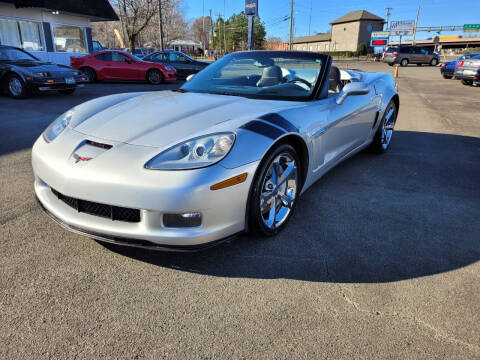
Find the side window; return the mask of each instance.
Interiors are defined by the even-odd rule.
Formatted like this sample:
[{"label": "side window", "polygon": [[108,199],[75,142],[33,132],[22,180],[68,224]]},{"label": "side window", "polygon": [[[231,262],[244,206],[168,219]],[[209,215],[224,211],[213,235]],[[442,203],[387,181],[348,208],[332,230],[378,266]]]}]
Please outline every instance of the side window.
[{"label": "side window", "polygon": [[106,61],[111,61],[112,55],[111,57],[111,53],[107,52],[108,53],[104,53],[96,55],[95,58],[99,60]]},{"label": "side window", "polygon": [[168,60],[168,58],[166,54],[162,53],[155,55],[154,58],[155,60],[163,62],[167,62]]},{"label": "side window", "polygon": [[187,58],[180,54],[174,53],[170,53],[170,61],[173,62],[180,62],[184,63],[188,62]]},{"label": "side window", "polygon": [[125,62],[126,58],[126,56],[122,54],[117,52],[113,52],[112,55],[112,61],[119,62]]}]

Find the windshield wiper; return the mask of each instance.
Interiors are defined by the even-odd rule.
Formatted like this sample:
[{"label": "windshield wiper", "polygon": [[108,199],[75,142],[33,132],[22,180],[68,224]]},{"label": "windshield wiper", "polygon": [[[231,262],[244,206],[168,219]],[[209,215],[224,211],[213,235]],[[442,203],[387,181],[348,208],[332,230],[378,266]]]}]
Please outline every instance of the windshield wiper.
[{"label": "windshield wiper", "polygon": [[187,91],[183,89],[179,88],[180,89],[175,89],[171,91],[182,93],[186,93]]}]

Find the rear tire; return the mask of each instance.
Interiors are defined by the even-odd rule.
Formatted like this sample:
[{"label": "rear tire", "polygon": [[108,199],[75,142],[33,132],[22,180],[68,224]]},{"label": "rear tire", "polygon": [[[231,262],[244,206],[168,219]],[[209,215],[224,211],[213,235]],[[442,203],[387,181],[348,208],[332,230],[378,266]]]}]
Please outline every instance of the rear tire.
[{"label": "rear tire", "polygon": [[10,74],[5,80],[5,90],[8,94],[10,96],[14,98],[19,99],[26,98],[29,94],[29,92],[25,83],[21,78],[21,77],[15,74]]},{"label": "rear tire", "polygon": [[409,60],[405,58],[406,59],[402,59],[400,63],[401,66],[404,67],[408,66],[409,62]]},{"label": "rear tire", "polygon": [[442,75],[444,79],[452,79],[452,77],[454,76],[450,75],[443,73]]},{"label": "rear tire", "polygon": [[74,93],[76,89],[67,89],[65,90],[59,90],[58,92],[63,95],[70,95]]},{"label": "rear tire", "polygon": [[147,72],[147,80],[150,84],[157,85],[162,83],[164,79],[163,74],[160,70],[156,69],[152,69]]},{"label": "rear tire", "polygon": [[91,68],[87,67],[83,68],[80,70],[87,76],[88,80],[89,83],[93,83],[97,80],[97,76],[95,70]]},{"label": "rear tire", "polygon": [[393,134],[398,112],[395,102],[391,100],[386,109],[376,132],[370,148],[374,152],[380,154],[384,153],[388,150]]},{"label": "rear tire", "polygon": [[461,81],[463,85],[471,86],[473,83],[473,81],[464,79],[461,80]]},{"label": "rear tire", "polygon": [[423,65],[421,64],[417,64],[418,67],[419,65],[419,67]]},{"label": "rear tire", "polygon": [[254,234],[266,237],[274,236],[285,228],[294,211],[298,196],[301,190],[302,178],[301,164],[297,153],[291,145],[287,144],[281,144],[268,153],[259,166],[252,184],[252,189],[249,200],[248,214],[249,230]]}]

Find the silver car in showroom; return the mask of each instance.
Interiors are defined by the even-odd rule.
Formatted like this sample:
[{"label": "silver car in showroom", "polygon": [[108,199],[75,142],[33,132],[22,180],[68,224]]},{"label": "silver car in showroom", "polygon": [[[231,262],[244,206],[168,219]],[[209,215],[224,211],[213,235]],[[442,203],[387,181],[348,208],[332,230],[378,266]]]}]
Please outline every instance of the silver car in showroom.
[{"label": "silver car in showroom", "polygon": [[74,107],[58,117],[37,140],[32,151],[35,193],[41,206],[51,218],[69,230],[95,239],[118,244],[164,250],[187,251],[209,247],[244,231],[263,236],[275,235],[285,227],[295,208],[299,196],[332,167],[366,147],[382,154],[389,148],[399,108],[399,99],[396,82],[390,74],[337,69],[330,56],[311,52],[255,51],[228,54],[191,78],[180,89],[171,91],[116,94],[95,99]]}]

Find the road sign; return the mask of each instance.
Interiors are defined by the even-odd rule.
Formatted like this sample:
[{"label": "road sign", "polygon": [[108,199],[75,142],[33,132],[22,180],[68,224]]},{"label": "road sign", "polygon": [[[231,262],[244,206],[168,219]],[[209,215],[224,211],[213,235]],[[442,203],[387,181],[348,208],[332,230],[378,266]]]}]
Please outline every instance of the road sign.
[{"label": "road sign", "polygon": [[258,16],[258,0],[245,0],[245,14],[248,16]]},{"label": "road sign", "polygon": [[376,32],[372,32],[371,34],[371,38],[388,38],[390,34],[389,32],[378,31]]},{"label": "road sign", "polygon": [[409,35],[413,34],[413,30],[415,25],[415,21],[413,20],[407,20],[405,21],[392,21],[390,27],[390,31],[391,35]]},{"label": "road sign", "polygon": [[480,30],[480,24],[464,24],[463,27],[463,31],[466,32],[479,32]]}]

